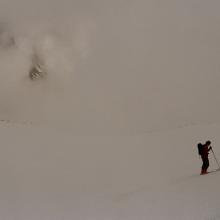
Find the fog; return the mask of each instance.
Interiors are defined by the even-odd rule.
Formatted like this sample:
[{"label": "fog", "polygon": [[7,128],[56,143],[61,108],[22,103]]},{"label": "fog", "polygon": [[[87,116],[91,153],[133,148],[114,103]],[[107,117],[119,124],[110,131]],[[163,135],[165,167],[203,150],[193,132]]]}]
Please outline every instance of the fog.
[{"label": "fog", "polygon": [[[220,51],[219,47],[220,31],[219,0],[138,0],[134,1],[128,0],[37,0],[0,0],[0,128],[1,150],[0,158],[1,186],[0,213],[1,219],[112,219],[118,220],[141,219],[214,219],[220,216],[219,209],[218,176],[213,173],[203,177],[199,177],[201,161],[197,154],[196,143],[211,140],[214,151],[219,157],[219,125]],[[34,59],[41,63],[43,77],[30,79],[30,71],[36,66]],[[210,153],[210,171],[214,171],[217,167]]]},{"label": "fog", "polygon": [[[103,1],[99,0],[65,0],[61,1],[43,0],[34,1],[30,0],[0,0],[0,69],[0,119],[18,122],[27,122],[72,128],[75,134],[135,134],[193,124],[204,124],[219,120],[219,112],[220,108],[219,99],[220,77],[219,73],[220,67],[219,59],[220,55],[219,45],[220,29],[219,1],[191,0],[169,0],[165,1],[159,0],[138,1],[120,0]],[[44,61],[47,74],[47,79],[32,81],[28,78],[28,72],[31,66],[31,57],[36,51]]]}]

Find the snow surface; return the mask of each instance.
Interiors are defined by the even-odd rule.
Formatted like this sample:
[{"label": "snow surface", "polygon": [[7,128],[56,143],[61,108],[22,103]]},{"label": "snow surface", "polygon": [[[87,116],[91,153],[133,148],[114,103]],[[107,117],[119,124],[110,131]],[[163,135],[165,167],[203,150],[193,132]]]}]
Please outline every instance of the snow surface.
[{"label": "snow surface", "polygon": [[[220,29],[220,1],[214,0],[88,0],[0,0],[0,139],[1,143],[0,164],[0,220],[139,220],[143,219],[156,220],[215,220],[220,219],[219,171],[205,176],[199,176],[201,161],[198,156],[196,146],[198,142],[212,141],[216,156],[220,159],[219,137],[220,123],[219,113],[220,109],[219,95],[220,81],[219,43]],[[44,65],[47,77],[32,82],[28,75],[32,65],[32,57],[35,51]],[[210,155],[210,171],[217,168],[212,155]]]},{"label": "snow surface", "polygon": [[[47,128],[32,125],[1,122],[0,127],[1,150],[0,159],[1,182],[0,189],[0,219],[24,219],[32,220],[65,219],[101,220],[106,219],[110,220],[156,219],[166,219],[203,220],[220,219],[220,193],[219,188],[220,172],[212,173],[205,176],[199,176],[201,162],[197,154],[196,142],[211,139],[213,143],[213,148],[216,152],[216,157],[220,156],[219,146],[220,141],[218,133],[220,128],[219,124],[193,126],[161,132],[130,136],[75,136],[66,130]],[[217,167],[212,155],[210,155],[210,170],[216,169]]]}]

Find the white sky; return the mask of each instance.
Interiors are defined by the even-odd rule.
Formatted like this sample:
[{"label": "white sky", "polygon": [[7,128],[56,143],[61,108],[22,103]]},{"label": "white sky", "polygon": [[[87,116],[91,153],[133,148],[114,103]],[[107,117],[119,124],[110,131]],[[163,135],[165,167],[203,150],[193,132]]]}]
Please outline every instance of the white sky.
[{"label": "white sky", "polygon": [[[1,49],[0,102],[1,106],[0,114],[3,119],[20,120],[27,120],[68,124],[73,128],[75,132],[81,134],[138,133],[193,123],[206,123],[218,120],[220,107],[219,101],[220,67],[219,59],[220,55],[219,43],[220,29],[219,1],[191,0],[143,1],[114,0],[108,1],[95,0],[55,1],[49,0],[43,1],[23,0],[17,1],[7,0],[0,0],[0,7],[1,21],[6,24],[9,31],[15,38],[17,47],[9,51]],[[47,64],[49,79],[40,85],[33,85],[25,80],[30,64],[30,57],[33,47],[37,47]]]}]

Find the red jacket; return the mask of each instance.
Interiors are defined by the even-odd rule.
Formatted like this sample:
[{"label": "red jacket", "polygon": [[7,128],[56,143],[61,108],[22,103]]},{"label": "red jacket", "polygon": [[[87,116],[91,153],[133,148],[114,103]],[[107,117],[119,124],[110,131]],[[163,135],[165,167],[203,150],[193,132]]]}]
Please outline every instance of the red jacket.
[{"label": "red jacket", "polygon": [[209,151],[212,149],[207,146],[209,145],[203,145],[202,152],[201,153],[201,157],[204,158],[208,158]]}]

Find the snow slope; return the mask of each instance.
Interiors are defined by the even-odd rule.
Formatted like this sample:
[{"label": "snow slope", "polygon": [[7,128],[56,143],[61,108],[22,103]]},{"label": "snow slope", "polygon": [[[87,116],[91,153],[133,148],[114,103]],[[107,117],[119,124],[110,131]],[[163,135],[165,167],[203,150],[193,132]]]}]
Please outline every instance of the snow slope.
[{"label": "snow slope", "polygon": [[[218,207],[220,200],[218,183],[220,173],[215,173],[205,176],[199,176],[201,162],[197,154],[196,144],[211,139],[217,155],[220,159],[219,120],[220,105],[219,98],[220,78],[219,45],[220,1],[214,0],[146,0],[129,1],[125,0],[37,0],[0,0],[0,121],[0,134],[1,145],[0,162],[0,220],[93,220],[174,219],[215,220],[220,218]],[[32,59],[35,53],[43,63],[47,77],[32,82],[28,76],[33,64]],[[211,169],[217,168],[211,154]],[[26,121],[30,123],[12,123]]]},{"label": "snow slope", "polygon": [[[28,220],[68,219],[97,220],[109,219],[113,220],[154,219],[187,219],[203,220],[220,219],[220,213],[219,209],[220,199],[219,185],[220,173],[216,172],[205,176],[199,176],[201,162],[197,154],[196,145],[198,141],[212,140],[216,155],[220,156],[219,142],[220,142],[218,133],[220,126],[216,124],[184,127],[177,129],[145,134],[134,136],[74,136],[70,131],[49,128],[28,124],[20,124],[1,122],[0,127],[1,150],[0,161],[1,182],[0,187],[0,218],[13,220],[17,219]],[[216,163],[210,154],[210,170],[216,169]]]}]

